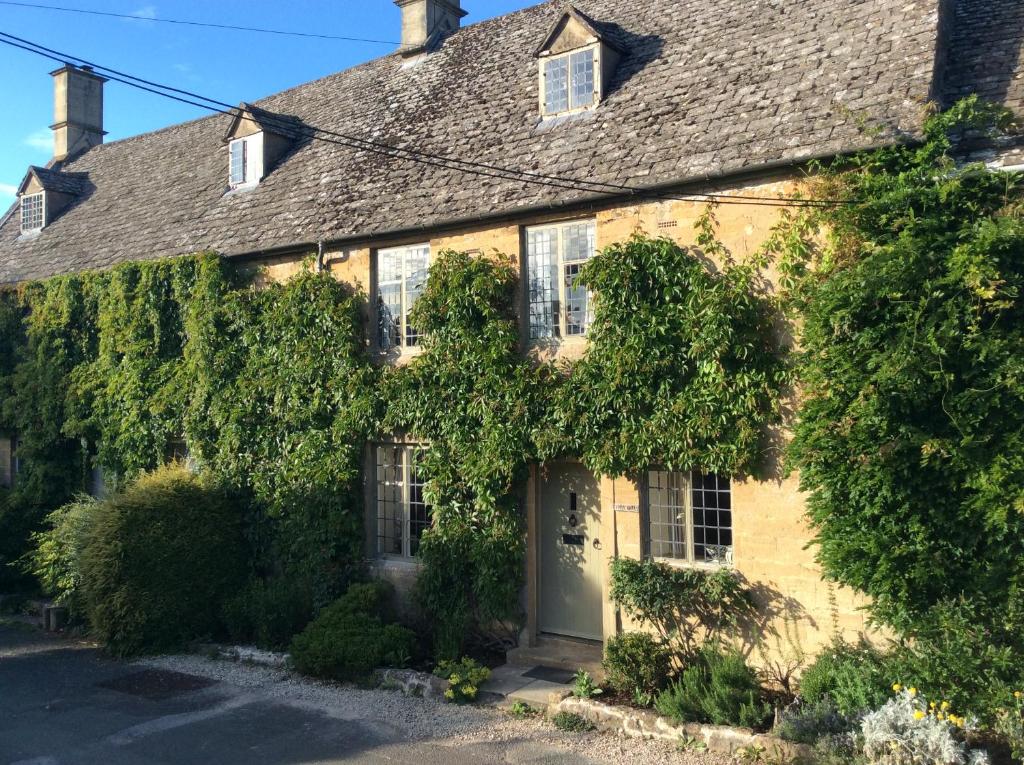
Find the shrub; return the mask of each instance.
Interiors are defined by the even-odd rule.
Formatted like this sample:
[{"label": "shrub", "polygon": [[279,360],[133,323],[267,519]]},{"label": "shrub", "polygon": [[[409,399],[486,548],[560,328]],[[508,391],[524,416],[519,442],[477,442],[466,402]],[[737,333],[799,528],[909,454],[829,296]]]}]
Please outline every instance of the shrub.
[{"label": "shrub", "polygon": [[1004,740],[1010,749],[1013,757],[1020,762],[1024,762],[1024,691],[1015,691],[1010,694],[1013,703],[1007,708],[1001,710],[996,721],[995,730]]},{"label": "shrub", "polygon": [[988,756],[978,750],[967,751],[966,746],[954,736],[954,725],[939,715],[926,713],[924,703],[908,690],[887,701],[880,709],[866,715],[862,721],[863,752],[870,765],[982,765],[988,763]]},{"label": "shrub", "polygon": [[671,653],[663,643],[646,633],[634,632],[615,636],[608,640],[605,646],[605,654],[603,664],[608,684],[618,692],[633,694],[634,698],[642,694],[654,694],[666,685],[671,668]]},{"label": "shrub", "polygon": [[278,650],[286,648],[293,637],[309,623],[313,614],[313,603],[312,588],[308,582],[284,577],[278,577],[268,580],[254,578],[236,595],[225,604],[223,611],[225,627],[231,639],[237,642],[251,642],[263,649]]},{"label": "shrub", "polygon": [[449,681],[449,687],[445,692],[445,698],[456,703],[467,703],[476,699],[480,685],[490,677],[490,670],[467,656],[458,661],[442,661],[434,670],[435,675]]},{"label": "shrub", "polygon": [[89,538],[81,557],[81,583],[91,628],[113,653],[120,655],[175,649],[194,639],[216,635],[220,630],[220,609],[226,597],[244,582],[245,554],[239,514],[225,494],[178,465],[171,465],[142,476],[124,491],[96,505]]},{"label": "shrub", "polygon": [[394,623],[385,623],[390,614],[389,603],[393,589],[385,582],[352,585],[344,595],[326,608],[298,635],[292,641],[290,651],[293,664],[299,672],[312,676],[342,681],[361,680],[369,676],[375,668],[383,666],[403,666],[409,662],[415,647],[415,637],[411,630]]},{"label": "shrub", "polygon": [[595,726],[585,718],[575,713],[563,711],[553,715],[552,722],[561,731],[580,733],[593,730]]},{"label": "shrub", "polygon": [[688,568],[678,568],[654,561],[616,558],[611,567],[611,599],[631,616],[654,627],[665,640],[674,642],[683,653],[696,653],[699,640],[712,639],[736,626],[740,620],[752,614],[753,608],[749,594],[736,574],[726,569],[710,572]]},{"label": "shrub", "polygon": [[865,641],[854,645],[837,640],[833,645],[821,652],[812,664],[806,668],[800,679],[799,689],[801,698],[811,705],[821,704],[830,700],[841,715],[852,718],[867,710],[876,708],[890,696],[889,689],[895,678],[891,674],[890,662],[882,652]]},{"label": "shrub", "polygon": [[53,597],[57,604],[67,606],[73,617],[83,615],[81,586],[82,578],[82,557],[94,524],[98,502],[87,495],[80,495],[74,500],[49,514],[46,519],[47,529],[32,535],[33,549],[29,554],[27,562],[29,571],[37,578],[45,593]]},{"label": "shrub", "polygon": [[833,738],[848,732],[854,727],[851,721],[840,713],[832,700],[827,697],[819,701],[802,703],[782,713],[781,719],[774,732],[781,738],[787,741],[811,745],[825,739]]},{"label": "shrub", "polygon": [[721,725],[737,725],[756,729],[763,728],[772,713],[771,705],[765,702],[754,670],[748,666],[742,655],[735,651],[725,651],[710,645],[701,650],[693,664],[684,670],[677,681],[656,698],[658,712],[679,722],[700,722]]}]

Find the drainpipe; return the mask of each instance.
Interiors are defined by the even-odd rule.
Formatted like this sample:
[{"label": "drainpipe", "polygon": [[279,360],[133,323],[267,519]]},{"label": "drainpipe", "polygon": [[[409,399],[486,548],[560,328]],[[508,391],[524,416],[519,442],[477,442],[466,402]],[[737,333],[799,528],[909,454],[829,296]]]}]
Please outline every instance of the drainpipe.
[{"label": "drainpipe", "polygon": [[317,243],[317,253],[315,265],[315,272],[319,274],[323,272],[325,268],[324,257],[324,242],[321,238]]}]

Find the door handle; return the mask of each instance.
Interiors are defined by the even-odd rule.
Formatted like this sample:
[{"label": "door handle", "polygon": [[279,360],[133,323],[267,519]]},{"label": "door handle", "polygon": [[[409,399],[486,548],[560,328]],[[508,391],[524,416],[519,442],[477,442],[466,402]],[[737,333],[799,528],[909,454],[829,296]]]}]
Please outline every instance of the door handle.
[{"label": "door handle", "polygon": [[595,538],[593,541],[593,545],[594,549],[600,550],[601,548],[601,543],[599,539]]}]

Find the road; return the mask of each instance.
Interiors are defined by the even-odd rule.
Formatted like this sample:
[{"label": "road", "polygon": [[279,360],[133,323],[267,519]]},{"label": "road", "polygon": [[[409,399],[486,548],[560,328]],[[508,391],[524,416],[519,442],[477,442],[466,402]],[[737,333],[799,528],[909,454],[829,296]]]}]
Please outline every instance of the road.
[{"label": "road", "polygon": [[[515,720],[493,710],[460,709],[421,699],[408,699],[396,693],[317,687],[307,691],[307,682],[268,674],[266,669],[226,665],[224,679],[170,673],[161,667],[114,661],[86,644],[52,636],[21,625],[2,623],[0,627],[0,763],[12,765],[124,765],[196,763],[238,764],[335,763],[415,763],[419,765],[464,765],[484,763],[566,763],[570,765],[631,761],[642,751],[604,736],[569,737],[540,722]],[[647,762],[679,761],[662,751],[642,752]]]}]

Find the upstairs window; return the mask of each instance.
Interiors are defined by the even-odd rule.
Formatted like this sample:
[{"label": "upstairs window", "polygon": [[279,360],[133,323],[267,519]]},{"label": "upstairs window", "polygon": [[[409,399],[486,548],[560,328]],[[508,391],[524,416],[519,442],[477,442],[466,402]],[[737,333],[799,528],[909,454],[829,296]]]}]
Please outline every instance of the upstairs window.
[{"label": "upstairs window", "polygon": [[587,260],[596,253],[596,228],[593,220],[529,228],[526,233],[530,338],[535,340],[585,335],[592,318],[588,290],[576,284],[580,271]]},{"label": "upstairs window", "polygon": [[650,553],[653,558],[674,560],[692,563],[713,563],[731,565],[733,561],[731,486],[729,477],[712,474],[684,473],[653,470],[648,472],[647,499],[647,519]]},{"label": "upstairs window", "polygon": [[21,200],[21,229],[22,233],[29,233],[39,231],[44,227],[45,221],[45,192],[37,193],[23,196]]},{"label": "upstairs window", "polygon": [[396,248],[378,250],[376,260],[376,270],[378,313],[378,342],[381,351],[419,346],[420,333],[411,323],[409,316],[414,305],[425,286],[428,273],[430,247],[425,244]]},{"label": "upstairs window", "polygon": [[249,178],[248,165],[248,143],[246,139],[235,139],[229,144],[230,158],[230,185],[234,187],[244,185],[248,182]]},{"label": "upstairs window", "polygon": [[382,556],[392,556],[404,558],[413,558],[417,556],[423,532],[431,525],[431,511],[424,499],[424,480],[420,466],[422,447],[409,445],[388,444],[376,446],[376,507],[377,555]]},{"label": "upstairs window", "polygon": [[552,115],[587,108],[596,102],[595,49],[589,48],[543,61],[544,91],[544,115]]}]

